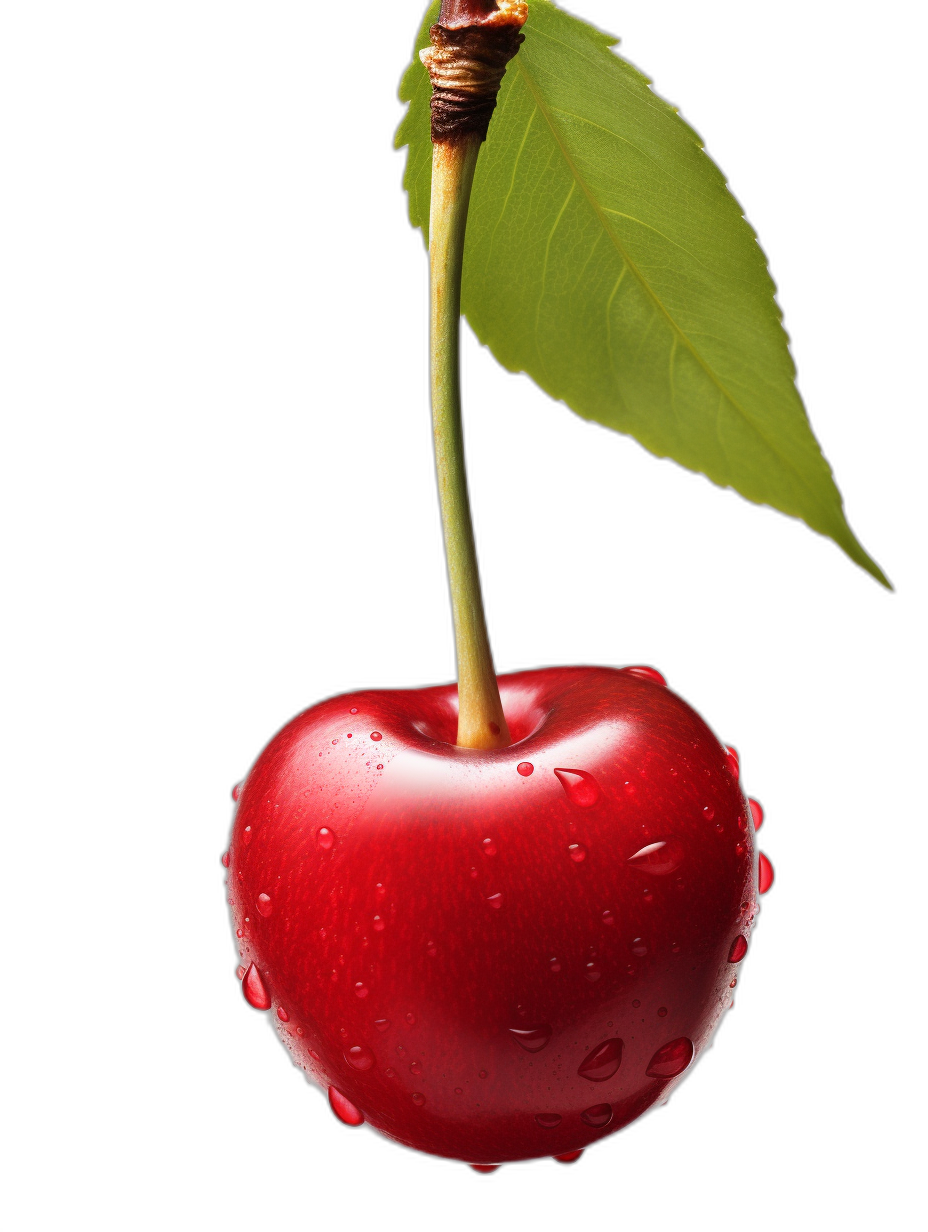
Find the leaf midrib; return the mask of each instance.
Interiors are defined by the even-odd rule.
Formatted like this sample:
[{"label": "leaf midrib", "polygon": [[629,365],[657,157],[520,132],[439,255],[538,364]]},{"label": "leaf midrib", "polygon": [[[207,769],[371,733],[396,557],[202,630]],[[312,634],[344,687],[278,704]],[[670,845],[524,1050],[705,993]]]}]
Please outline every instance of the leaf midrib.
[{"label": "leaf midrib", "polygon": [[[536,87],[527,69],[523,52],[523,57],[516,57],[513,63],[524,80],[538,110],[544,119],[576,183],[581,189],[617,252],[629,268],[656,309],[665,319],[674,333],[683,343],[710,381],[749,427],[796,478],[818,507],[822,506],[816,493],[792,462],[769,439],[744,408],[727,389],[701,355],[687,335],[677,323],[630,256],[604,216],[604,212],[579,171],[563,142],[541,93]],[[552,39],[542,31],[535,29],[532,34],[563,46],[560,40]],[[720,436],[719,444],[725,452]]]}]

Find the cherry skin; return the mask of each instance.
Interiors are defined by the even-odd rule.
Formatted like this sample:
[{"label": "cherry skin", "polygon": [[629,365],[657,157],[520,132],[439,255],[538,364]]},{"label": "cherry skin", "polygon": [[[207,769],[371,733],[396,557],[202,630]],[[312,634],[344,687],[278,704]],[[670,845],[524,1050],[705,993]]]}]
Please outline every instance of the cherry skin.
[{"label": "cherry skin", "polygon": [[325,701],[296,717],[265,748],[241,788],[230,847],[229,895],[252,1005],[266,1008],[294,1060],[341,1107],[407,1146],[476,1164],[569,1155],[626,1125],[668,1095],[706,1045],[724,1009],[755,918],[757,860],[750,814],[733,759],[694,710],[649,672],[575,666],[522,672],[498,681],[514,744],[504,749],[477,751],[456,747],[456,687],[362,692]]}]

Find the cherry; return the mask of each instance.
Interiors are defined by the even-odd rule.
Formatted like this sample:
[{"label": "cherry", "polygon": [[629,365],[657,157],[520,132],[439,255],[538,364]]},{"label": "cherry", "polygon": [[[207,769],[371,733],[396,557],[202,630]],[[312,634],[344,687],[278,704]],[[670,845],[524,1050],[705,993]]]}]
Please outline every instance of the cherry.
[{"label": "cherry", "polygon": [[666,1098],[706,1046],[730,998],[730,983],[741,967],[756,909],[757,865],[751,810],[738,782],[738,760],[654,670],[577,667],[527,671],[498,679],[512,745],[488,749],[456,747],[457,687],[367,692],[330,699],[300,714],[269,743],[240,788],[230,848],[228,892],[245,964],[243,994],[255,1008],[273,1010],[272,1021],[296,1062],[327,1093],[334,1112],[346,1124],[368,1123],[403,1144],[489,1169],[502,1162],[541,1156],[566,1161]]}]

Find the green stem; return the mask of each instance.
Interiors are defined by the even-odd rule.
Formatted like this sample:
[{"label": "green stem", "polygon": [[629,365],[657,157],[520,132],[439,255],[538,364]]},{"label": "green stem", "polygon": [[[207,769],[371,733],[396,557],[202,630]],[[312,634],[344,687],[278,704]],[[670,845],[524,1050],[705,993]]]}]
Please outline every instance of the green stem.
[{"label": "green stem", "polygon": [[512,742],[501,704],[486,625],[473,532],[465,466],[461,412],[459,354],[460,297],[464,242],[469,200],[481,137],[475,133],[454,141],[439,142],[433,146],[430,228],[431,312],[430,331],[431,389],[435,456],[456,642],[459,709],[457,745],[481,749],[506,747]]}]

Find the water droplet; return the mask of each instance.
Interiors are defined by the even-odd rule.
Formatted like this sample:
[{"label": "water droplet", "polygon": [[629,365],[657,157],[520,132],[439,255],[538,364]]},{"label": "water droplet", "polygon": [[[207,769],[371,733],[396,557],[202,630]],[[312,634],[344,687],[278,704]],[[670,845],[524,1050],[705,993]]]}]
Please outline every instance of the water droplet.
[{"label": "water droplet", "polygon": [[502,906],[502,893],[497,893],[490,896],[486,900],[491,907],[498,909]]},{"label": "water droplet", "polygon": [[376,742],[382,740],[382,733],[375,731],[370,734],[370,739]]},{"label": "water droplet", "polygon": [[729,987],[732,988],[736,987],[737,983],[737,978],[735,978],[730,981],[730,983]]},{"label": "water droplet", "polygon": [[681,947],[678,941],[674,941],[671,945],[671,953],[677,954],[681,952]]},{"label": "water droplet", "polygon": [[483,1174],[487,1174],[495,1172],[501,1166],[497,1164],[471,1164],[470,1167],[476,1172]]},{"label": "water droplet", "polygon": [[242,788],[245,781],[241,781],[232,788],[231,795],[233,801],[236,802],[240,799]]},{"label": "water droplet", "polygon": [[388,1030],[391,1024],[389,1020],[385,1018],[381,1018],[374,1021],[374,1025],[377,1030],[381,1032]]},{"label": "water droplet", "polygon": [[623,669],[629,674],[636,676],[666,687],[666,680],[660,672],[653,668],[648,666],[637,665]]},{"label": "water droplet", "polygon": [[239,966],[236,971],[237,977],[240,980],[242,980],[246,972],[245,966]]},{"label": "water droplet", "polygon": [[729,963],[737,963],[741,961],[747,952],[748,946],[747,941],[743,935],[739,935],[734,940],[730,949],[728,959]]},{"label": "water droplet", "polygon": [[682,1037],[672,1041],[656,1051],[647,1068],[646,1075],[653,1078],[670,1078],[678,1076],[689,1066],[694,1054],[694,1043],[688,1038]]},{"label": "water droplet", "polygon": [[593,776],[587,772],[574,769],[561,769],[555,768],[554,772],[561,784],[569,800],[574,804],[580,807],[590,807],[596,804],[600,797],[600,788]]},{"label": "water droplet", "polygon": [[559,1114],[553,1113],[547,1114],[537,1114],[534,1119],[537,1125],[542,1128],[556,1128],[561,1122],[563,1117]]},{"label": "water droplet", "polygon": [[480,1070],[478,1075],[481,1079],[485,1079],[489,1076],[486,1070]]},{"label": "water droplet", "polygon": [[318,846],[323,850],[330,850],[334,844],[335,838],[335,834],[327,827],[321,827],[317,832],[316,838]]},{"label": "water droplet", "polygon": [[277,1008],[277,1016],[281,1022],[286,1022],[290,1021],[290,1017],[286,1010],[282,1006]]},{"label": "water droplet", "polygon": [[409,1067],[411,1073],[415,1076],[420,1076],[422,1073],[422,1064],[417,1060],[411,1063]]},{"label": "water droplet", "polygon": [[740,767],[738,754],[736,749],[730,746],[726,746],[727,764],[732,777],[738,780]]},{"label": "water droplet", "polygon": [[657,1015],[660,1017],[666,1017],[668,1012],[667,1007],[660,1007],[657,1011]]},{"label": "water droplet", "polygon": [[586,858],[587,854],[587,849],[581,844],[576,843],[568,845],[568,850],[570,857],[574,862],[579,863],[583,862]]},{"label": "water droplet", "polygon": [[737,843],[735,847],[735,853],[738,858],[744,855],[746,850],[745,846],[741,843]]},{"label": "water droplet", "polygon": [[641,937],[635,937],[631,943],[631,953],[637,957],[645,957],[648,951],[646,944]]},{"label": "water droplet", "polygon": [[581,1120],[587,1125],[593,1128],[603,1128],[609,1124],[613,1117],[613,1110],[611,1105],[607,1103],[603,1103],[592,1106],[581,1113]]},{"label": "water droplet", "polygon": [[437,954],[437,948],[434,942],[431,941],[427,943],[426,950],[428,957],[435,957]]},{"label": "water droplet", "polygon": [[257,908],[262,916],[267,917],[272,913],[273,907],[270,896],[265,893],[260,893],[257,898],[256,903]]},{"label": "water droplet", "polygon": [[375,931],[383,931],[385,927],[385,922],[381,916],[375,915],[373,919],[373,927]]},{"label": "water droplet", "polygon": [[397,1055],[402,1056],[406,1055],[406,1048],[401,1044],[396,1045],[396,1051]]},{"label": "water droplet", "polygon": [[758,889],[761,894],[767,893],[773,884],[774,878],[774,869],[769,859],[764,853],[760,853],[758,867]]},{"label": "water droplet", "polygon": [[242,833],[242,841],[244,845],[248,845],[251,841],[252,837],[252,828],[250,825],[245,827]]},{"label": "water droplet", "polygon": [[641,1003],[639,999],[634,999],[631,1004],[633,1008],[639,1008]]},{"label": "water droplet", "polygon": [[682,845],[675,839],[648,844],[637,851],[628,859],[627,863],[640,871],[659,876],[670,875],[680,867],[684,855]]},{"label": "water droplet", "polygon": [[714,819],[715,813],[714,807],[710,805],[703,806],[703,814],[707,821],[711,821]]},{"label": "water droplet", "polygon": [[383,770],[384,768],[383,764],[378,764],[376,768],[378,770]]},{"label": "water droplet", "polygon": [[410,1012],[405,1015],[406,1022],[410,1025],[415,1025],[416,1021],[415,1013]]},{"label": "water droplet", "polygon": [[482,847],[483,851],[486,856],[495,856],[498,850],[496,842],[491,838],[488,837],[482,840]]},{"label": "water droplet", "polygon": [[236,931],[236,935],[239,939],[244,937],[244,931],[241,929],[237,929]]},{"label": "water droplet", "polygon": [[345,737],[349,739],[354,737],[352,733],[347,733],[347,737]]},{"label": "water droplet", "polygon": [[525,777],[529,776],[533,773],[534,767],[532,763],[524,761],[517,764],[517,772],[521,775]]},{"label": "water droplet", "polygon": [[349,1126],[358,1126],[364,1123],[363,1113],[340,1092],[333,1086],[329,1086],[328,1091],[328,1096],[331,1108],[340,1121]]},{"label": "water droplet", "polygon": [[223,867],[228,868],[230,863],[230,852],[226,851],[221,858],[221,863]]},{"label": "water droplet", "polygon": [[749,804],[752,816],[755,831],[760,829],[764,820],[764,811],[759,802],[753,799],[749,799]]},{"label": "water droplet", "polygon": [[600,1082],[605,1081],[613,1077],[620,1067],[624,1045],[621,1039],[614,1038],[606,1041],[589,1053],[578,1069],[578,1075],[592,1082]]},{"label": "water droplet", "polygon": [[583,1148],[574,1151],[554,1156],[556,1161],[566,1164],[569,1164],[577,1161],[583,1153]]},{"label": "water droplet", "polygon": [[561,962],[555,957],[549,958],[549,968],[553,973],[557,973],[561,971]]},{"label": "water droplet", "polygon": [[349,713],[353,715],[358,713],[358,708],[356,707],[351,707]]},{"label": "water droplet", "polygon": [[463,1093],[463,1088],[457,1087],[453,1089],[456,1095],[462,1095]]},{"label": "water droplet", "polygon": [[386,895],[386,889],[382,883],[377,883],[375,886],[375,895],[378,899],[382,900]]},{"label": "water droplet", "polygon": [[602,922],[606,925],[613,925],[615,922],[615,917],[612,911],[607,909],[602,914]]},{"label": "water droplet", "polygon": [[548,1025],[541,1025],[525,1028],[510,1028],[509,1031],[511,1036],[522,1049],[530,1053],[537,1053],[544,1049],[550,1040],[552,1033],[552,1028]]},{"label": "water droplet", "polygon": [[595,961],[590,961],[585,964],[583,971],[584,976],[589,982],[594,983],[601,977],[602,971],[601,966]]},{"label": "water droplet", "polygon": [[362,981],[357,981],[354,986],[355,995],[362,999],[367,997],[369,991]]},{"label": "water droplet", "polygon": [[349,1049],[344,1053],[346,1060],[356,1069],[363,1072],[368,1070],[373,1067],[375,1060],[373,1052],[365,1046],[361,1045],[355,1045]]},{"label": "water droplet", "polygon": [[271,1000],[264,985],[256,965],[252,962],[246,971],[243,981],[243,991],[245,998],[251,1006],[259,1010],[268,1010],[271,1005]]},{"label": "water droplet", "polygon": [[425,1097],[422,1093],[413,1093],[412,1098],[413,1103],[418,1106],[422,1106],[426,1102]]}]

